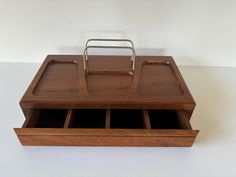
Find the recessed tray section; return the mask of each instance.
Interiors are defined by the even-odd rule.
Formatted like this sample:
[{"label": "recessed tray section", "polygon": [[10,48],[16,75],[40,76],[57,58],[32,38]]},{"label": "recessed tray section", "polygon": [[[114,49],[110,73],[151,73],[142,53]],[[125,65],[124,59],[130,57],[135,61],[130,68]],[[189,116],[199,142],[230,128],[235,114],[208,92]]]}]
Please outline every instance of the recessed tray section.
[{"label": "recessed tray section", "polygon": [[185,111],[167,110],[148,110],[148,114],[150,122],[151,128],[152,129],[191,129],[191,126],[187,117],[187,113]]},{"label": "recessed tray section", "polygon": [[106,110],[104,109],[76,109],[78,110],[74,110],[74,115],[72,125],[71,127],[74,128],[105,128],[106,116]]},{"label": "recessed tray section", "polygon": [[139,95],[146,96],[179,96],[184,94],[183,90],[180,85],[171,65],[172,64],[170,64],[166,62],[144,62],[142,66],[142,68],[138,85],[137,91]]},{"label": "recessed tray section", "polygon": [[63,128],[67,114],[68,111],[63,109],[45,109],[41,110],[34,110],[34,111],[28,122],[26,126],[26,128]]},{"label": "recessed tray section", "polygon": [[87,84],[88,94],[94,96],[118,96],[127,95],[128,91],[129,91],[132,79],[133,74],[130,72],[103,71],[91,72],[93,71],[86,73],[86,78]]},{"label": "recessed tray section", "polygon": [[78,72],[77,63],[72,61],[56,61],[52,60],[47,64],[46,68],[43,73],[33,92],[34,95],[47,96],[73,96],[79,93],[79,76]]},{"label": "recessed tray section", "polygon": [[117,128],[134,129],[142,129],[146,126],[144,126],[143,113],[141,109],[112,109],[110,115],[110,128]]}]

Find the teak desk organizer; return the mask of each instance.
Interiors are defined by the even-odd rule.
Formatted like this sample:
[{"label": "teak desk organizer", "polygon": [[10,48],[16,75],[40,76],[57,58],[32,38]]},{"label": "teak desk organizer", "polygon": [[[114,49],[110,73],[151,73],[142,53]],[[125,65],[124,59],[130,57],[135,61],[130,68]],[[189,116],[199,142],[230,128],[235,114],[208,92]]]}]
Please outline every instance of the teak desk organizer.
[{"label": "teak desk organizer", "polygon": [[131,47],[122,46],[117,48],[132,50],[132,57],[124,56],[88,56],[88,48],[116,48],[116,46],[91,46],[89,43],[97,40],[89,40],[86,45],[83,56],[77,55],[49,55],[43,63],[21,100],[20,105],[26,118],[22,128],[16,128],[14,129],[22,145],[41,146],[113,146],[178,146],[183,147],[192,145],[198,133],[198,130],[193,130],[190,124],[190,119],[195,106],[195,103],[172,57],[164,56],[135,56],[135,52],[131,41],[125,40],[131,44]]}]

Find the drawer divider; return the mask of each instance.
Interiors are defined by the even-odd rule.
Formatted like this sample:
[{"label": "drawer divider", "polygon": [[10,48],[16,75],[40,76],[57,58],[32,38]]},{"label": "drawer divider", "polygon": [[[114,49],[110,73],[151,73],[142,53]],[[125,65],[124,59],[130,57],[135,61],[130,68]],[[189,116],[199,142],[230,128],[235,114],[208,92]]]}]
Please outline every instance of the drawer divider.
[{"label": "drawer divider", "polygon": [[68,110],[66,118],[64,125],[64,128],[69,128],[73,125],[72,124],[74,117],[74,110]]},{"label": "drawer divider", "polygon": [[144,127],[147,129],[151,129],[151,126],[148,112],[147,110],[143,110],[143,119]]},{"label": "drawer divider", "polygon": [[109,109],[107,110],[106,111],[106,126],[105,124],[107,130],[108,129],[110,128],[110,122],[111,110]]}]

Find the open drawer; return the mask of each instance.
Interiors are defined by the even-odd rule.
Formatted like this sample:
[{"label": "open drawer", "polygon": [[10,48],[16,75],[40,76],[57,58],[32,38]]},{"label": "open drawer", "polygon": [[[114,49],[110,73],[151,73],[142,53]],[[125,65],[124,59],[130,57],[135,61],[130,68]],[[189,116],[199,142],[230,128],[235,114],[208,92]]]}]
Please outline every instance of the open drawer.
[{"label": "open drawer", "polygon": [[124,146],[182,146],[191,147],[198,132],[197,130],[192,130],[189,120],[188,112],[184,110],[165,110],[153,109],[149,110],[137,109],[74,109],[70,110],[62,109],[38,109],[30,112],[22,128],[15,128],[15,131],[22,145],[37,146],[45,145],[48,146]]}]

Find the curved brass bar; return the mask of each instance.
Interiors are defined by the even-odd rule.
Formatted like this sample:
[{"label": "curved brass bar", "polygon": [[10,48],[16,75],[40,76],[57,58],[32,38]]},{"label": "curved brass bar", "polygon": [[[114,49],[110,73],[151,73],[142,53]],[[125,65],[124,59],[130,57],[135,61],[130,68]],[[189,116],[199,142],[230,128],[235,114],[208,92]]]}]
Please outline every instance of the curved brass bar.
[{"label": "curved brass bar", "polygon": [[[88,71],[87,70],[88,54],[88,49],[91,48],[100,48],[115,49],[113,48],[120,49],[128,49],[132,50],[131,63],[132,61],[132,70],[136,69],[135,68],[135,55],[136,55],[133,43],[131,40],[127,39],[91,39],[87,40],[86,44],[86,48],[84,50],[83,56],[84,70]],[[130,43],[131,45],[131,47],[127,46],[101,46],[91,45],[87,45],[92,41],[126,41]]]}]

